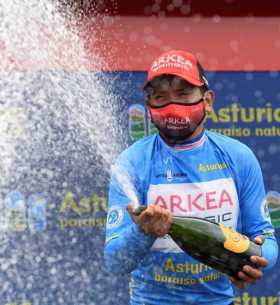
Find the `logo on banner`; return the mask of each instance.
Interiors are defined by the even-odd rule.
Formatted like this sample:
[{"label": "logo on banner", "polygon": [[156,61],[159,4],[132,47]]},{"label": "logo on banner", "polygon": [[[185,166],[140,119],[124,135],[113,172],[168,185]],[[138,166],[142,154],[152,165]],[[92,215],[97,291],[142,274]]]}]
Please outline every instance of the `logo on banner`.
[{"label": "logo on banner", "polygon": [[32,194],[26,199],[22,193],[18,191],[10,191],[6,196],[4,200],[4,221],[6,224],[8,232],[19,232],[24,231],[28,229],[32,232],[41,232],[45,230],[47,225],[46,210],[46,199],[44,193],[38,193]]},{"label": "logo on banner", "polygon": [[104,227],[106,224],[106,213],[108,208],[107,197],[100,196],[98,193],[93,193],[91,197],[84,196],[78,200],[75,197],[74,193],[70,191],[67,192],[60,205],[59,222],[62,229],[72,228],[89,227]]},{"label": "logo on banner", "polygon": [[145,136],[145,129],[146,121],[147,121],[145,109],[143,106],[138,104],[135,104],[130,106],[128,111],[129,115],[129,133],[132,140],[137,139],[139,139]]},{"label": "logo on banner", "polygon": [[271,221],[272,225],[276,228],[279,228],[280,226],[280,193],[276,191],[270,191],[267,193],[262,205],[262,212],[265,219],[271,219]]}]

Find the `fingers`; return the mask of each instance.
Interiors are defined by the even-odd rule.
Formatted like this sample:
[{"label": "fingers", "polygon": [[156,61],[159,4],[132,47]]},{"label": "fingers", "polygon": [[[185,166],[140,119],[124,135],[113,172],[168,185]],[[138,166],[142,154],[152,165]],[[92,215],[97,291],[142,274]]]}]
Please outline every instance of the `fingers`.
[{"label": "fingers", "polygon": [[144,222],[153,220],[153,222],[159,221],[166,222],[167,222],[168,218],[168,216],[170,213],[170,212],[158,206],[153,205],[149,205],[145,211],[140,215],[141,218]]},{"label": "fingers", "polygon": [[245,266],[244,266],[242,271],[238,272],[238,277],[243,281],[251,284],[255,284],[257,280],[259,280],[262,278],[263,274],[261,270],[253,268],[253,267],[247,265]]},{"label": "fingers", "polygon": [[158,206],[151,205],[153,206],[150,206],[154,208],[154,214],[158,220],[162,221],[163,223],[167,223],[170,215],[172,217],[170,212],[169,211]]},{"label": "fingers", "polygon": [[127,209],[130,215],[132,215],[135,210],[136,207],[135,204],[131,203],[127,206]]},{"label": "fingers", "polygon": [[254,285],[257,281],[258,280],[262,278],[263,274],[260,270],[256,269],[253,268],[247,265],[245,267],[244,265],[243,271],[238,272],[237,277],[238,275],[238,279],[233,277],[230,278],[230,279],[235,286],[241,289],[244,288],[247,283]]},{"label": "fingers", "polygon": [[262,245],[264,243],[265,237],[266,236],[260,235],[256,237],[255,236],[254,242],[259,245]]},{"label": "fingers", "polygon": [[[254,284],[263,277],[263,272],[260,270],[268,265],[268,261],[263,257],[255,256],[251,256],[250,259],[254,266],[244,265],[242,271],[238,272],[238,279],[234,278],[231,278],[231,281],[239,288],[244,288],[246,283]],[[260,235],[254,239],[255,244],[261,245],[264,243],[265,237],[266,236]]]},{"label": "fingers", "polygon": [[169,211],[162,208],[158,206],[153,205],[149,205],[146,211],[143,213],[141,221],[142,227],[145,233],[153,235],[157,237],[162,237],[166,234],[167,234],[171,223],[169,223],[170,216],[168,215],[172,214]]},{"label": "fingers", "polygon": [[166,209],[161,208],[160,206],[150,205],[138,216],[136,216],[133,213],[136,207],[132,204],[130,204],[126,207],[129,213],[136,224],[138,224],[142,231],[143,231],[147,234],[150,234],[157,237],[162,237],[168,233],[170,226],[172,222],[172,216],[171,212]]},{"label": "fingers", "polygon": [[244,288],[246,283],[253,284],[254,284],[263,277],[263,273],[260,268],[266,267],[268,263],[266,259],[262,257],[257,256],[253,256],[252,255],[251,260],[256,266],[257,267],[253,267],[248,265],[243,266],[243,267],[242,271],[238,272],[238,279],[233,277],[230,278],[230,279],[236,287],[240,288]]},{"label": "fingers", "polygon": [[154,216],[156,212],[156,210],[154,206],[148,206],[148,207],[141,215],[142,219],[146,219],[148,220],[153,217],[154,217]]},{"label": "fingers", "polygon": [[158,208],[156,212],[157,214],[157,221],[155,221],[157,236],[162,237],[167,234],[171,225],[172,221],[172,214],[168,210],[157,207]]},{"label": "fingers", "polygon": [[133,204],[135,203],[131,203],[126,207],[128,208],[126,208],[131,217],[133,221],[137,224],[139,223],[139,219],[140,219],[141,212],[137,211],[137,205]]},{"label": "fingers", "polygon": [[262,268],[267,266],[268,265],[268,261],[263,257],[255,256],[253,256],[249,259],[254,263],[255,267],[247,265],[243,266],[243,267],[242,271],[238,272],[237,277],[230,277],[230,279],[235,286],[241,289],[245,287],[246,283],[253,284],[257,284],[255,283],[263,277],[263,275]]},{"label": "fingers", "polygon": [[250,262],[253,262],[257,268],[263,268],[267,266],[268,265],[268,261],[263,257],[255,256],[251,256],[250,260],[252,261]]}]

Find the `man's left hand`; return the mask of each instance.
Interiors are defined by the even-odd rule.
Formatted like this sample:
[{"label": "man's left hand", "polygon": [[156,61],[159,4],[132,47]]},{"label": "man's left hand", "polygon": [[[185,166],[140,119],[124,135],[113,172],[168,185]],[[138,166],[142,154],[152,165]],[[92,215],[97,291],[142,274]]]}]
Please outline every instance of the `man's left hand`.
[{"label": "man's left hand", "polygon": [[[268,265],[268,261],[263,257],[255,256],[251,256],[250,260],[253,262],[256,267],[251,267],[253,266],[247,265],[243,266],[243,270],[238,273],[238,278],[232,277],[230,277],[230,279],[235,286],[239,288],[244,288],[247,283],[253,284],[257,284],[255,283],[262,278],[263,274],[264,273],[260,270],[263,268],[267,266]],[[255,238],[254,242],[257,244],[262,245],[264,242],[265,237],[261,235]]]}]

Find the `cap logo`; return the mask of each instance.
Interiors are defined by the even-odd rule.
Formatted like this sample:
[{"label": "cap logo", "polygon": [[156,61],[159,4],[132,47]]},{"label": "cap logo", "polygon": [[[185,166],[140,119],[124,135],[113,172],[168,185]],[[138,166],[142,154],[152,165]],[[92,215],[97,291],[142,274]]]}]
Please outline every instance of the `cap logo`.
[{"label": "cap logo", "polygon": [[155,72],[163,68],[180,68],[185,70],[189,70],[192,69],[193,66],[190,60],[187,60],[182,57],[182,56],[174,54],[170,55],[163,56],[158,59],[154,61],[151,68],[152,72]]}]

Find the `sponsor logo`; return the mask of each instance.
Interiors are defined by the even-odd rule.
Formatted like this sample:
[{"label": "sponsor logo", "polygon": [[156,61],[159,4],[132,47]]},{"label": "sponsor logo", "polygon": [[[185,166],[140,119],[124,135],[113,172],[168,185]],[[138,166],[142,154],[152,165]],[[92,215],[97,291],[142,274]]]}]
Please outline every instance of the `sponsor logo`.
[{"label": "sponsor logo", "polygon": [[276,191],[269,191],[266,195],[266,196],[263,202],[262,208],[262,212],[265,219],[271,219],[271,221],[272,225],[276,228],[279,228],[280,226],[280,193]]},{"label": "sponsor logo", "polygon": [[198,167],[199,172],[207,172],[211,171],[224,170],[226,167],[227,169],[227,165],[224,161],[223,163],[218,163],[206,164],[200,163]]},{"label": "sponsor logo", "polygon": [[108,205],[107,204],[107,198],[99,195],[98,193],[93,193],[91,197],[84,196],[78,200],[75,197],[74,193],[73,194],[71,191],[67,192],[60,205],[60,213],[59,217],[60,227],[63,229],[71,228],[92,227],[104,227],[106,224],[106,214]]},{"label": "sponsor logo", "polygon": [[222,190],[219,192],[215,191],[207,192],[198,192],[197,194],[187,193],[183,196],[179,194],[171,194],[167,197],[159,195],[155,198],[154,204],[170,210],[172,213],[177,212],[185,212],[190,214],[202,211],[221,209],[225,206],[233,206],[233,202],[231,196],[227,190]]},{"label": "sponsor logo", "polygon": [[184,125],[181,127],[184,127],[190,123],[190,119],[188,117],[184,118],[173,117],[171,116],[169,117],[164,119],[164,123],[167,124],[174,124],[175,126],[172,125],[167,125],[167,127],[169,126],[169,128],[173,128],[175,129],[177,127],[177,129],[181,126],[176,126],[178,125],[176,124],[180,125],[178,124]]},{"label": "sponsor logo", "polygon": [[272,304],[279,305],[280,303],[280,296],[279,291],[277,294],[271,295],[266,295],[268,294],[262,295],[252,295],[252,294],[248,292],[245,292],[235,297],[235,305],[274,305]]},{"label": "sponsor logo", "polygon": [[26,202],[24,197],[20,192],[16,191],[12,191],[7,194],[5,200],[5,207],[7,226],[8,231],[20,232],[25,230],[27,227],[27,216],[26,209],[27,211]]},{"label": "sponsor logo", "polygon": [[113,228],[118,226],[122,223],[124,216],[124,211],[122,207],[118,206],[114,206],[109,209],[107,219],[107,228]]},{"label": "sponsor logo", "polygon": [[233,180],[230,177],[225,179],[219,179],[206,182],[174,184],[170,185],[166,184],[155,185],[151,185],[148,194],[148,201],[153,204],[161,206],[162,208],[169,209],[174,215],[185,216],[192,216],[207,217],[207,214],[213,211],[218,211],[222,210],[225,212],[231,211],[236,208],[236,203],[238,200],[236,191]]},{"label": "sponsor logo", "polygon": [[46,228],[47,221],[46,220],[46,200],[43,194],[33,194],[31,195],[30,195],[27,201],[28,209],[28,219],[29,227],[30,231],[35,232],[40,232],[45,230]]},{"label": "sponsor logo", "polygon": [[[175,178],[182,178],[187,177],[187,174],[185,173],[174,173],[171,175]],[[167,173],[158,173],[160,174],[156,174],[155,177],[158,178],[167,178],[168,174],[167,176]]]},{"label": "sponsor logo", "polygon": [[128,111],[129,115],[129,131],[130,137],[132,140],[139,139],[145,136],[145,131],[147,123],[147,116],[145,110],[145,109],[142,105],[136,104],[134,104],[130,106]]},{"label": "sponsor logo", "polygon": [[4,221],[7,231],[12,232],[19,232],[24,231],[28,229],[32,232],[41,232],[45,230],[47,225],[46,210],[46,199],[44,193],[37,193],[29,195],[26,200],[24,195],[20,192],[15,190],[8,193],[4,200]]},{"label": "sponsor logo", "polygon": [[149,135],[157,133],[157,129],[151,121],[148,113],[144,107],[140,104],[132,104],[129,108],[128,114],[129,118],[129,132],[131,140],[134,141],[138,140],[147,135]]},{"label": "sponsor logo", "polygon": [[266,200],[265,199],[262,201],[261,208],[261,213],[264,219],[267,221],[271,222],[269,210],[268,205]]},{"label": "sponsor logo", "polygon": [[158,59],[154,61],[151,68],[153,72],[155,72],[160,69],[163,68],[170,68],[175,67],[180,68],[185,70],[189,70],[193,68],[193,66],[190,60],[185,60],[182,56],[175,54],[170,54],[172,55],[163,56]]}]

